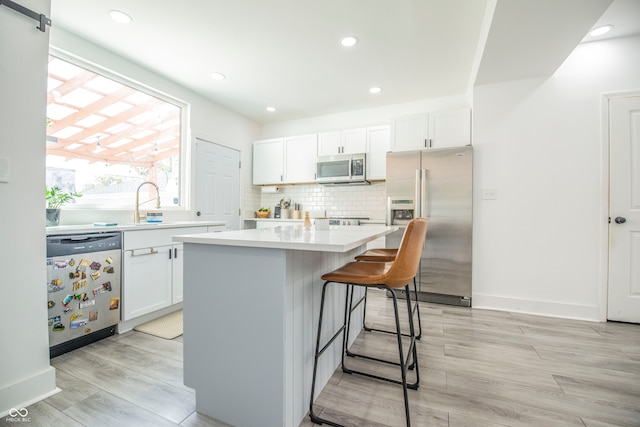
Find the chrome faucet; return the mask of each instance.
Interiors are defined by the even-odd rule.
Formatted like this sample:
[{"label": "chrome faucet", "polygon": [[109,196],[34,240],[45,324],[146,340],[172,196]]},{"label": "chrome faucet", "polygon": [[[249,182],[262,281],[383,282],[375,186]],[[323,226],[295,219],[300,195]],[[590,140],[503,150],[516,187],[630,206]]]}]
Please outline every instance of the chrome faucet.
[{"label": "chrome faucet", "polygon": [[[149,181],[146,181],[139,185],[136,191],[136,196],[134,216],[134,223],[139,223],[142,218],[146,218],[146,214],[142,215],[140,214],[139,205],[147,203],[153,200],[157,200],[156,207],[158,210],[160,207],[160,197],[159,190],[158,186],[154,183]],[[157,197],[153,198],[141,203],[139,201],[139,192],[141,187],[145,185],[145,184],[149,184],[155,187],[157,195]]]}]

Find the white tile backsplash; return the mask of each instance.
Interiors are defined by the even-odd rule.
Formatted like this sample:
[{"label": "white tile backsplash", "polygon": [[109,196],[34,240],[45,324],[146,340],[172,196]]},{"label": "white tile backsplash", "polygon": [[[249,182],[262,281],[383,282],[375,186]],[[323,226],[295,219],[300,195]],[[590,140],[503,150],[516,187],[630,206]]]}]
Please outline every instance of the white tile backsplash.
[{"label": "white tile backsplash", "polygon": [[[271,194],[261,193],[259,187],[255,187],[260,198],[258,202],[252,205],[250,199],[245,206],[254,206],[256,210],[261,206],[270,207],[272,211],[281,199],[290,200],[292,204],[297,203],[302,204],[302,211],[309,211],[312,217],[326,212],[327,217],[366,217],[370,219],[385,219],[385,182],[368,185],[348,186],[323,186],[315,184],[283,186],[278,193]],[[252,191],[251,198],[256,192]]]}]

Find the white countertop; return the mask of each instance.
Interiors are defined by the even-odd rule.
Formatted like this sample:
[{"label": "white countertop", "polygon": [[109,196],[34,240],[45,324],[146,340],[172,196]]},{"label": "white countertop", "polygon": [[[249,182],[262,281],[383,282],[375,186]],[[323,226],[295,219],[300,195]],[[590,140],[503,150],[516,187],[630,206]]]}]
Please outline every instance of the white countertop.
[{"label": "white countertop", "polygon": [[[280,221],[287,222],[298,222],[303,223],[304,219],[282,218],[275,218],[270,217],[266,218],[244,218],[243,221],[267,222],[276,222]],[[387,222],[383,219],[371,219],[367,220],[360,220],[360,225],[364,225],[379,224],[383,225]],[[312,222],[314,219],[312,217]]]},{"label": "white countertop", "polygon": [[118,224],[114,226],[96,226],[92,224],[66,225],[60,226],[46,227],[46,235],[53,235],[99,232],[120,231],[145,230],[160,228],[176,228],[202,226],[218,226],[227,224],[223,221],[167,221],[158,223],[150,223],[142,222],[138,224],[130,223]]},{"label": "white countertop", "polygon": [[193,234],[173,236],[173,240],[179,242],[212,245],[251,247],[257,248],[290,249],[310,251],[335,252],[345,252],[358,247],[368,242],[396,231],[398,228],[394,226],[370,225],[354,227],[336,226],[331,226],[329,230],[316,230],[312,228],[306,231],[302,225],[291,225],[262,229],[255,229],[235,230],[216,233]]}]

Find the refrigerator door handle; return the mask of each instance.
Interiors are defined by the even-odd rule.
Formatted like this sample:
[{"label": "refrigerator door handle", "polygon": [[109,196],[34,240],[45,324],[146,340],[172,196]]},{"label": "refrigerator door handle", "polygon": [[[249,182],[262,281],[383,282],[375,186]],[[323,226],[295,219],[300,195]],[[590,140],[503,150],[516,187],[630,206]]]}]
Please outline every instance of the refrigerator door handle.
[{"label": "refrigerator door handle", "polygon": [[427,169],[422,169],[420,172],[420,201],[421,201],[420,205],[421,209],[420,212],[420,216],[426,218],[428,209],[427,202],[428,198],[427,197]]}]

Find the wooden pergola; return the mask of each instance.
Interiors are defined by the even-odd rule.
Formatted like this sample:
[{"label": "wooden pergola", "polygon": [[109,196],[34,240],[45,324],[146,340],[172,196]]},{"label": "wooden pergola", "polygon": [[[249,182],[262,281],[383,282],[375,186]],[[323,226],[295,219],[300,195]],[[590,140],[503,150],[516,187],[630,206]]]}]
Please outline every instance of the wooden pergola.
[{"label": "wooden pergola", "polygon": [[50,55],[49,68],[47,154],[59,156],[69,159],[83,159],[91,162],[105,162],[110,165],[123,164],[139,171],[144,168],[154,169],[159,161],[179,154],[181,109],[175,105],[61,60]]}]

